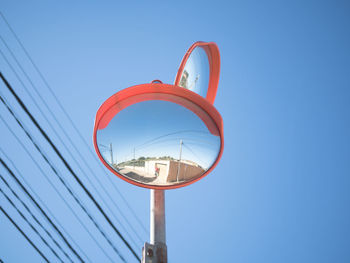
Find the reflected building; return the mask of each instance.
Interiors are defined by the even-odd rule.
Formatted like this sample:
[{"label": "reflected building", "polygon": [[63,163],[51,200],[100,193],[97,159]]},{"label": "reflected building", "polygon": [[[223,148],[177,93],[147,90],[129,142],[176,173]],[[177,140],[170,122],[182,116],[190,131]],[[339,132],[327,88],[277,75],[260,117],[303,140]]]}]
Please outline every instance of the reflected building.
[{"label": "reflected building", "polygon": [[196,75],[195,79],[193,79],[193,75],[192,75],[190,80],[190,75],[189,75],[188,71],[184,70],[184,71],[181,77],[179,85],[180,86],[182,87],[193,91],[193,89],[195,89],[196,84],[199,79],[199,74]]},{"label": "reflected building", "polygon": [[184,88],[188,89],[188,81],[189,73],[185,70],[184,70],[180,80],[179,86],[180,86]]},{"label": "reflected building", "polygon": [[164,185],[182,182],[186,181],[190,181],[202,175],[206,171],[201,166],[196,163],[192,161],[186,160],[180,160],[182,161],[171,159],[166,160],[158,159],[151,159],[149,160],[145,160],[142,164],[138,163],[135,165],[130,162],[125,165],[118,165],[118,171],[123,174],[130,178],[138,181],[142,181],[151,184]]}]

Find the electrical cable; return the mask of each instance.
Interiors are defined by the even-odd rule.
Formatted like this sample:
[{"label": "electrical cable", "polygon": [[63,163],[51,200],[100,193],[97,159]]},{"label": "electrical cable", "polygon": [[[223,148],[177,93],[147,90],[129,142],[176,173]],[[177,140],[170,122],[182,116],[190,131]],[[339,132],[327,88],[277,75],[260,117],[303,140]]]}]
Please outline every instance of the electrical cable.
[{"label": "electrical cable", "polygon": [[212,146],[216,146],[213,143],[205,141],[200,140],[196,140],[195,138],[177,137],[173,138],[167,138],[162,140],[158,140],[147,144],[143,146],[139,146],[138,148],[135,147],[135,149],[141,149],[145,147],[148,147],[158,143],[165,142],[172,140],[182,140],[188,142],[200,144],[200,143],[205,144]]},{"label": "electrical cable", "polygon": [[34,124],[50,145],[57,155],[61,160],[68,170],[73,176],[77,182],[83,189],[88,196],[93,202],[98,209],[109,224],[115,232],[121,239],[123,242],[138,261],[142,261],[124,237],[112,222],[100,205],[72,169],[71,167],[65,159],[52,141],[41,127],[33,116],[29,111],[22,101],[18,96],[4,77],[0,71],[0,76],[6,86],[29,117]]},{"label": "electrical cable", "polygon": [[[58,99],[40,70],[37,66],[19,38],[1,11],[0,10],[0,15],[8,27],[19,44],[29,60],[38,74],[49,91],[70,123],[93,158],[98,164],[100,168],[105,174],[112,185],[114,189],[119,195],[127,206],[129,210],[145,232],[147,235],[147,229],[136,214],[120,191],[113,183],[110,177],[106,172],[106,171],[93,152],[74,123],[71,118]],[[56,117],[53,114],[53,116],[57,123],[59,123]],[[46,100],[43,100],[44,105]]]},{"label": "electrical cable", "polygon": [[189,150],[194,156],[195,157],[202,163],[203,163],[207,164],[208,167],[208,164],[208,163],[202,161],[193,151],[190,147],[185,144],[182,145]]},{"label": "electrical cable", "polygon": [[208,132],[193,130],[181,130],[183,131],[178,131],[166,134],[159,136],[147,141],[146,142],[135,147],[136,148],[138,148],[142,146],[157,140],[161,138],[167,137],[168,136],[177,134],[182,133],[205,133],[205,134]]},{"label": "electrical cable", "polygon": [[[86,214],[107,241],[122,260],[125,260],[121,255],[118,250],[113,244],[107,237],[106,235],[100,227],[96,222],[96,221],[87,210],[83,205],[81,201],[74,195],[70,187],[57,172],[57,171],[50,162],[43,152],[36,143],[31,136],[23,126],[21,122],[13,115],[17,122],[24,131],[34,145],[35,147],[42,156],[49,166],[52,169],[66,189],[72,196],[74,199]],[[88,233],[98,246],[111,261],[113,261],[107,254],[84,224],[77,215],[72,208],[67,202],[55,186],[48,178],[39,165],[16,135],[0,115],[0,119],[5,125],[30,157],[35,164],[53,188],[70,210],[76,218]],[[0,101],[4,102],[2,97],[0,95]]]},{"label": "electrical cable", "polygon": [[50,263],[46,257],[44,255],[37,247],[33,242],[23,231],[14,221],[6,212],[0,205],[0,209],[2,212],[10,221],[16,228],[26,239],[32,246],[40,255],[47,263]]},{"label": "electrical cable", "polygon": [[[64,198],[55,185],[51,182],[47,176],[33,157],[25,147],[23,144],[15,134],[10,128],[4,121],[0,114],[0,120],[2,120],[9,130],[31,159],[46,179],[48,182],[53,188],[58,195],[72,213],[77,220],[81,225],[84,228],[95,243],[101,250],[106,257],[112,262],[113,262],[113,260],[107,253],[92,234],[86,226],[81,220],[74,210],[70,205]],[[1,157],[0,160],[1,162]]]},{"label": "electrical cable", "polygon": [[0,173],[0,178],[11,192],[22,205],[31,216],[34,220],[41,228],[41,229],[45,231],[45,232],[60,250],[69,260],[70,262],[74,262],[73,261],[70,257],[63,249],[60,245],[53,237],[50,233],[41,223],[29,208],[24,202],[13,189],[8,183],[2,175]]},{"label": "electrical cable", "polygon": [[[20,186],[21,190],[26,194],[41,213],[50,224],[61,237],[62,239],[73,252],[75,254],[73,250],[72,250],[70,246],[71,246],[58,228],[53,222],[50,218],[45,212],[35,199],[21,182],[15,174],[2,158],[0,156],[0,162],[12,177],[16,183]],[[45,204],[42,200],[30,186],[28,183],[14,164],[0,147],[0,151],[7,159],[12,165],[20,177],[25,183],[35,196],[41,203],[51,216],[61,228],[65,233],[72,241],[76,247],[80,250],[85,257],[86,257],[87,261],[91,262],[88,257],[65,229],[59,222],[57,219],[50,210]],[[81,256],[78,256],[78,259],[82,262],[85,262],[81,260],[80,260]]]},{"label": "electrical cable", "polygon": [[1,188],[0,187],[0,191],[7,200],[12,206],[20,215],[26,222],[31,228],[39,237],[42,241],[50,250],[60,262],[64,263],[64,262],[57,253],[48,243],[34,226],[29,221],[24,215],[17,207]]},{"label": "electrical cable", "polygon": [[[129,233],[124,226],[120,221],[108,204],[97,189],[94,184],[87,175],[80,164],[68,148],[66,144],[46,116],[26,86],[8,60],[3,52],[0,49],[0,53],[12,71],[23,87],[24,89],[48,124],[53,132],[59,140],[71,158],[78,167],[81,172],[90,184],[102,201],[102,202],[107,208],[113,216],[115,220],[119,223],[128,236],[132,241],[135,246],[137,246],[135,240],[131,237]],[[103,185],[96,177],[92,169],[87,162],[82,156],[70,137],[62,126],[55,117],[51,109],[43,99],[41,95],[37,90],[34,84],[29,77],[13,53],[0,34],[0,38],[2,42],[3,42],[18,66],[26,77],[35,91],[37,95],[41,100],[46,107],[47,112],[51,113],[54,118],[64,134],[80,157],[83,160],[84,164],[88,169],[95,179],[98,185],[102,188],[103,192],[107,195],[108,199],[112,202],[122,216],[126,223],[131,229],[140,242],[143,242],[142,238],[141,238],[133,227],[127,219],[119,207]]]},{"label": "electrical cable", "polygon": [[62,238],[68,246],[79,259],[82,262],[84,262],[81,258],[79,254],[75,251],[61,232],[57,227],[47,215],[37,202],[35,200],[32,196],[18,179],[12,171],[2,159],[0,157],[0,161],[3,166],[16,181],[20,186],[25,193],[26,193],[36,206],[50,223],[56,231]]}]

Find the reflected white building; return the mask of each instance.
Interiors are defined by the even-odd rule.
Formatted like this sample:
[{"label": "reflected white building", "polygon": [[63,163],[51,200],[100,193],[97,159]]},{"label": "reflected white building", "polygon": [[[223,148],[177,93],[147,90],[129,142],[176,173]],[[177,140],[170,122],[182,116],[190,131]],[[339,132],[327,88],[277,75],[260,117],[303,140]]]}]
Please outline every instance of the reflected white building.
[{"label": "reflected white building", "polygon": [[166,160],[155,159],[151,160],[147,160],[144,162],[144,166],[130,166],[130,165],[123,167],[135,173],[139,176],[146,178],[154,178],[151,182],[153,184],[170,184],[183,181],[188,181],[201,175],[206,171],[204,169],[194,162],[185,160],[177,161],[179,160]]}]

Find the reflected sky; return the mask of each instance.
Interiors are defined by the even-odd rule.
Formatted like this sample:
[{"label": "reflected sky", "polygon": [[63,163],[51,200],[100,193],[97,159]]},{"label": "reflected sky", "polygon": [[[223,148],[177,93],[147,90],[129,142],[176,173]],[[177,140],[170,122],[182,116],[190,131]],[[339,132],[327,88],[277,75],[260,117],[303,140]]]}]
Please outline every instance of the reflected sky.
[{"label": "reflected sky", "polygon": [[209,63],[207,55],[204,49],[200,47],[196,47],[191,53],[187,61],[181,76],[179,86],[183,87],[195,92],[203,97],[206,97],[208,88],[210,71],[209,67]]},{"label": "reflected sky", "polygon": [[142,102],[129,106],[117,114],[110,122],[106,128],[97,131],[97,143],[101,153],[106,162],[111,164],[111,151],[113,156],[114,168],[118,166],[124,166],[134,159],[138,160],[144,158],[149,160],[164,159],[185,162],[198,166],[204,171],[211,167],[216,159],[220,149],[220,137],[211,134],[201,119],[191,111],[184,107],[172,102],[156,100]]}]

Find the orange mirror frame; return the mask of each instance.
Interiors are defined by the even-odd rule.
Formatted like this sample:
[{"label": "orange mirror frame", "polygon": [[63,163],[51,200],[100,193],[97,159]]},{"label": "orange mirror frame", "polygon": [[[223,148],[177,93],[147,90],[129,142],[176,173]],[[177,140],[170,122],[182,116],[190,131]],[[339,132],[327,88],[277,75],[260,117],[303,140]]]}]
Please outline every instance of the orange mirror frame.
[{"label": "orange mirror frame", "polygon": [[[112,96],[103,103],[98,110],[96,115],[93,136],[93,141],[96,152],[102,163],[114,174],[120,178],[132,184],[142,187],[153,189],[172,189],[182,187],[193,183],[203,178],[213,170],[219,161],[222,155],[224,146],[223,123],[222,117],[212,104],[200,95],[186,89],[172,85],[154,82],[156,83],[136,85],[120,91]],[[187,108],[193,112],[204,122],[208,129],[213,135],[220,136],[220,150],[214,163],[208,170],[199,177],[191,181],[172,185],[161,186],[157,185],[146,185],[127,178],[115,170],[105,161],[100,152],[97,143],[97,131],[106,127],[116,114],[125,108],[134,104],[148,100],[161,100],[173,102]]]}]

